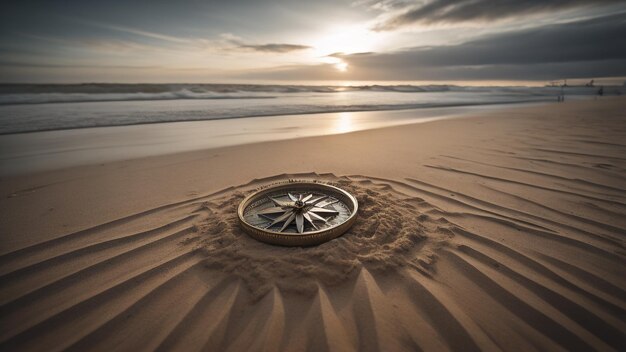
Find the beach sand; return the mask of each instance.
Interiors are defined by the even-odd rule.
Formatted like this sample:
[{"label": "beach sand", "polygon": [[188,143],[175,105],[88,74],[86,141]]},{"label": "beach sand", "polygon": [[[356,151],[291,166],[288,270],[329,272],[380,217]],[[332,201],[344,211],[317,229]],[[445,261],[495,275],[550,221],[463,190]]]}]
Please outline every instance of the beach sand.
[{"label": "beach sand", "polygon": [[[495,110],[468,117],[342,134],[201,150],[0,178],[0,350],[183,350],[240,351],[245,350],[382,351],[499,350],[623,350],[626,338],[626,98],[611,98]],[[352,192],[361,204],[356,224],[340,238],[312,248],[288,248],[266,245],[250,238],[238,228],[236,208],[243,197],[258,188],[285,179],[325,180]]]}]

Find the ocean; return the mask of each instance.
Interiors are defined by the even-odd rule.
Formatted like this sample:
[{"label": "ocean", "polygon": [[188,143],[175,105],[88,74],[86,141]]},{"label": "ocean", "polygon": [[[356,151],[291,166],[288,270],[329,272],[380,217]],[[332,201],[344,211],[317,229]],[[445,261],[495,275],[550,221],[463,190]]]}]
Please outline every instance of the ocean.
[{"label": "ocean", "polygon": [[[556,101],[561,91],[561,87],[464,87],[448,85],[412,85],[322,86],[219,84],[54,84],[47,85],[14,84],[0,84],[0,134],[9,134],[40,131],[184,121],[195,121],[264,116],[308,114],[315,113],[392,110]],[[596,96],[599,87],[565,87],[566,100]],[[626,92],[626,87],[604,87],[604,95],[616,95]]]}]

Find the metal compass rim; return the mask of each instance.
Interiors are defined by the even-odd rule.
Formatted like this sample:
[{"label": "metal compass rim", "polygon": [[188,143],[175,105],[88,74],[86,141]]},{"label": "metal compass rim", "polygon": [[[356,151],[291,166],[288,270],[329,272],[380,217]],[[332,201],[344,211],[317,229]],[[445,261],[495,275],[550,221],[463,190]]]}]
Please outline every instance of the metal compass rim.
[{"label": "metal compass rim", "polygon": [[[241,201],[237,210],[239,222],[242,228],[252,237],[256,239],[267,243],[291,246],[302,246],[319,244],[338,237],[350,228],[356,219],[358,208],[358,202],[355,197],[346,191],[336,186],[321,182],[315,181],[294,181],[290,180],[276,183],[264,188],[251,193]],[[262,228],[246,222],[245,213],[249,206],[255,202],[267,197],[272,200],[269,194],[283,191],[289,194],[288,191],[300,191],[306,190],[309,192],[315,192],[326,195],[337,199],[345,205],[350,212],[349,216],[340,223],[321,229],[307,231],[300,233],[296,229],[296,233],[277,231],[267,228]]]}]

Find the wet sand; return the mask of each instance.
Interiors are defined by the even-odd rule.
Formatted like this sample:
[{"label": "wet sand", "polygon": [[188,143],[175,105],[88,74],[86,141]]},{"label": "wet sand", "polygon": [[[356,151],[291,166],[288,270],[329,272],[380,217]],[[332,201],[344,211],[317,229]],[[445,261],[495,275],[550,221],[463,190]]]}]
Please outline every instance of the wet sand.
[{"label": "wet sand", "polygon": [[529,104],[503,104],[454,107],[428,108],[388,111],[342,112],[311,114],[269,116],[166,123],[155,123],[139,125],[86,128],[0,135],[0,177],[59,169],[153,156],[165,155],[197,150],[214,149],[229,146],[346,133],[371,129],[463,117],[513,106],[520,106]]},{"label": "wet sand", "polygon": [[[257,350],[619,350],[626,338],[626,251],[626,99],[614,98],[480,112],[477,116],[341,134],[217,148],[11,176],[0,178],[0,325],[0,348],[10,350]],[[256,242],[238,228],[235,209],[245,195],[257,188],[284,179],[322,179],[351,191],[361,205],[357,222],[343,237],[312,248],[283,248]]]}]

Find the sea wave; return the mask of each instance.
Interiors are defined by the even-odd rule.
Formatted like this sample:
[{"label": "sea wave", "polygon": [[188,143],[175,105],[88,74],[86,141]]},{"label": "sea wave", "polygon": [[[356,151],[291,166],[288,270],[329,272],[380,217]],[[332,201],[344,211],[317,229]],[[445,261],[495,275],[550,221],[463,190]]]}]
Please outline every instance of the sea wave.
[{"label": "sea wave", "polygon": [[227,94],[222,94],[211,92],[197,93],[184,89],[178,91],[155,93],[145,93],[141,92],[133,93],[38,93],[10,94],[0,95],[0,105],[36,104],[59,103],[101,102],[114,101],[139,101],[162,100],[201,99],[201,100],[218,99],[271,99],[277,96],[262,94],[239,94],[235,93]]},{"label": "sea wave", "polygon": [[449,90],[451,86],[447,85],[358,85],[347,86],[327,85],[278,85],[256,84],[120,84],[98,83],[87,83],[83,84],[0,84],[0,95],[7,94],[21,94],[62,93],[66,94],[79,93],[91,94],[114,93],[162,93],[184,91],[195,93],[212,93],[227,94],[245,92],[270,93],[301,93],[306,92],[329,93],[345,91],[357,91],[361,90],[405,92],[423,92],[444,91]]},{"label": "sea wave", "polygon": [[[255,99],[271,99],[281,96],[289,96],[301,94],[327,94],[370,92],[405,93],[479,93],[533,96],[554,96],[559,92],[560,87],[468,87],[449,85],[363,85],[343,86],[321,85],[316,86],[304,85],[268,85],[246,84],[110,84],[90,83],[88,84],[0,84],[0,105],[8,105],[121,101],[184,100]],[[597,93],[597,88],[589,87],[568,87],[566,93],[576,95],[590,95]],[[621,94],[620,87],[606,88],[606,94]]]},{"label": "sea wave", "polygon": [[290,85],[257,85],[235,84],[0,84],[0,105],[64,103],[111,101],[177,100],[182,99],[273,99],[278,94],[309,93],[332,93],[365,91],[380,92],[404,92],[408,93],[429,92],[442,92],[450,90],[450,86],[424,86],[402,85],[387,86],[379,85],[355,86],[312,86]]}]

